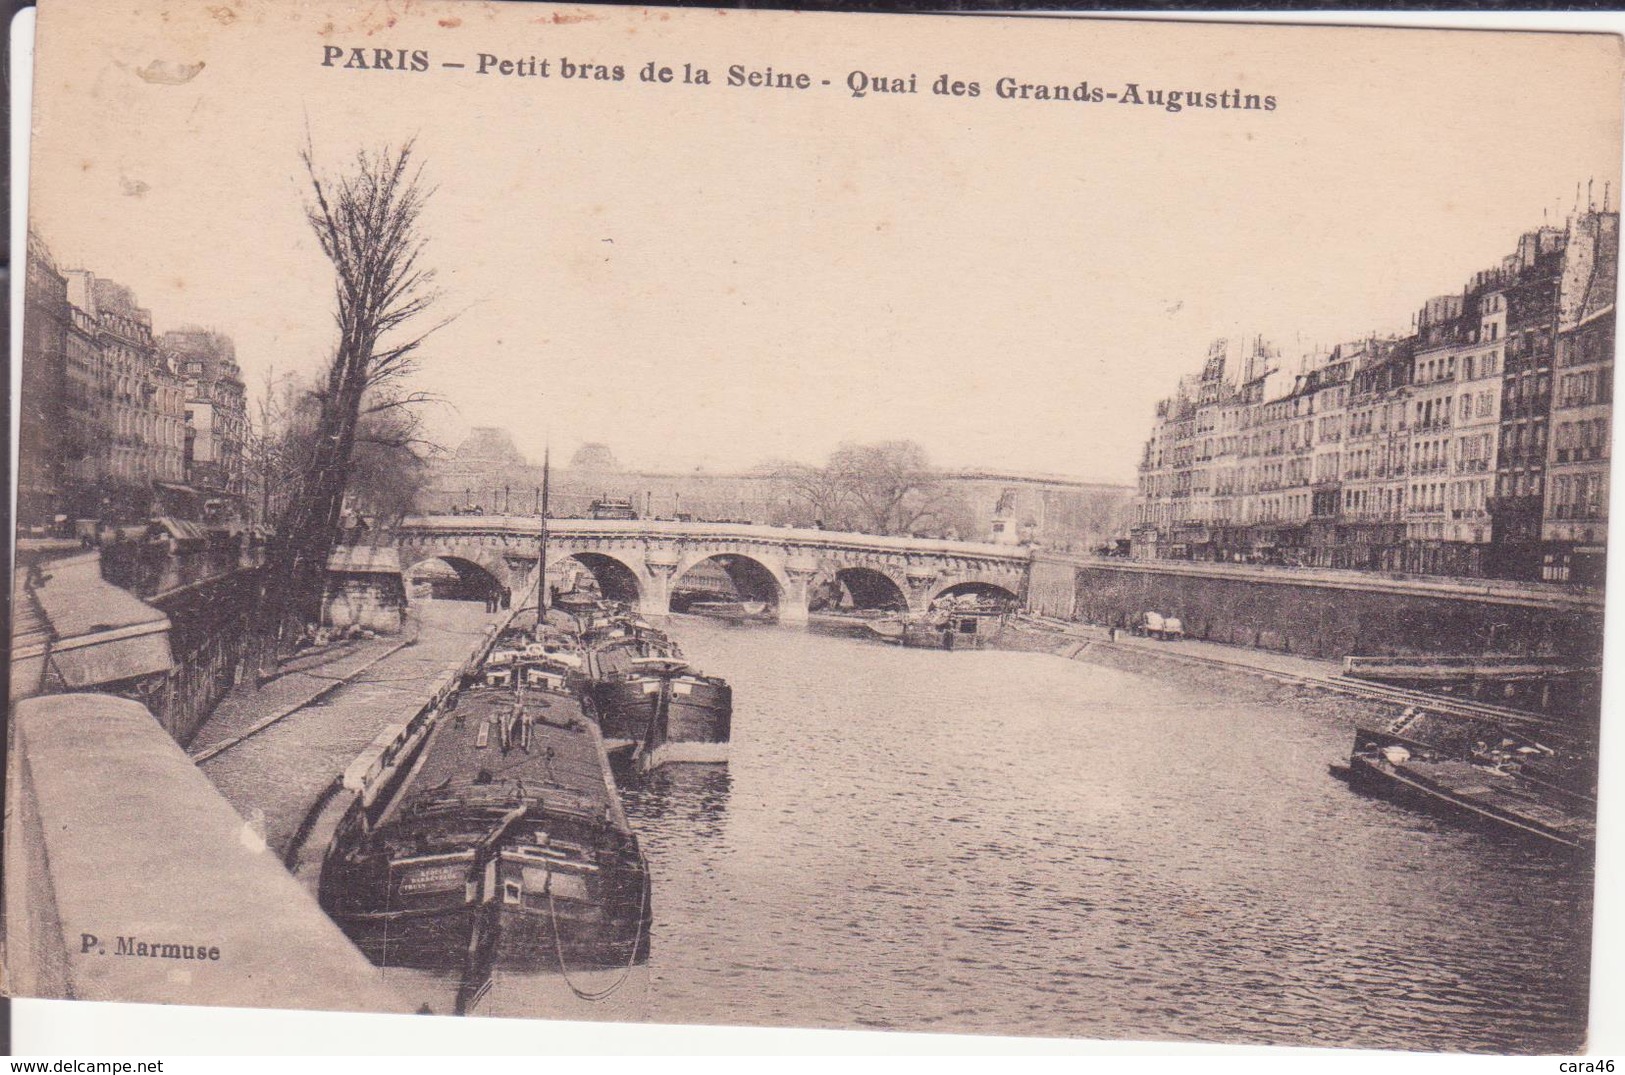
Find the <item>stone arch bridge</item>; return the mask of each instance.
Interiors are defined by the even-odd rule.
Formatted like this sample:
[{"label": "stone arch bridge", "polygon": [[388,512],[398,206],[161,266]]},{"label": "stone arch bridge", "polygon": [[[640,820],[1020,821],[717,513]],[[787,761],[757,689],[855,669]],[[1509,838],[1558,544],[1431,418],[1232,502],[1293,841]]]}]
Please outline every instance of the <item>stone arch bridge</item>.
[{"label": "stone arch bridge", "polygon": [[[805,622],[815,583],[838,581],[863,605],[903,604],[918,612],[943,593],[975,591],[1022,597],[1031,558],[1026,548],[944,540],[881,536],[747,524],[642,520],[551,519],[548,524],[548,564],[572,558],[592,572],[606,596],[631,602],[647,615],[668,613],[672,594],[690,571],[708,560],[720,564],[735,581],[777,607],[780,622]],[[466,576],[477,569],[519,594],[532,583],[538,560],[539,520],[531,516],[408,516],[396,532],[401,562],[408,570],[425,560],[439,557]]]}]

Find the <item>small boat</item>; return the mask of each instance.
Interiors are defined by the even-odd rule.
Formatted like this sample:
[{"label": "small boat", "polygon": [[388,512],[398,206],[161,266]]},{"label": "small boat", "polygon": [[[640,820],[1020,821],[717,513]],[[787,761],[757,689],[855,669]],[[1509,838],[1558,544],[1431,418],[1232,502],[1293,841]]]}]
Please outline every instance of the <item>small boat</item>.
[{"label": "small boat", "polygon": [[319,886],[320,903],[367,957],[378,965],[463,971],[458,1011],[470,1006],[495,966],[530,971],[630,966],[647,958],[651,915],[649,872],[617,796],[600,730],[583,713],[566,667],[549,656],[520,653],[489,660],[432,727],[416,767],[396,793],[375,808],[351,808],[328,850]]},{"label": "small boat", "polygon": [[688,602],[683,609],[686,613],[719,619],[746,622],[773,622],[776,618],[776,611],[765,602],[759,601],[712,599],[701,599]]},{"label": "small boat", "polygon": [[983,648],[993,643],[1001,633],[1009,616],[1010,608],[1003,602],[967,595],[957,598],[940,598],[928,612],[874,621],[870,629],[880,637],[900,642],[904,647],[951,650]]},{"label": "small boat", "polygon": [[1489,751],[1462,756],[1392,732],[1378,732],[1360,728],[1347,766],[1333,766],[1333,774],[1362,790],[1482,826],[1516,833],[1572,850],[1589,850],[1595,843],[1595,800],[1540,780],[1522,776],[1517,751],[1524,748],[1509,739]]}]

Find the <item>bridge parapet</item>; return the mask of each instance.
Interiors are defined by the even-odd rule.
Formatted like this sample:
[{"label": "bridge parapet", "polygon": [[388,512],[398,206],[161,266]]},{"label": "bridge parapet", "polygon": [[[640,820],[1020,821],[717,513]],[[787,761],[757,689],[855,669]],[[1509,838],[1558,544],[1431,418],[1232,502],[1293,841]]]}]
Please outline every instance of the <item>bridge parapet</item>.
[{"label": "bridge parapet", "polygon": [[[808,528],[777,527],[757,524],[704,522],[650,519],[626,520],[565,518],[548,520],[549,540],[582,537],[624,537],[673,540],[755,540],[763,542],[897,553],[984,556],[1012,562],[1026,563],[1032,555],[1027,547],[931,538],[889,536]],[[396,531],[402,534],[447,534],[528,536],[533,543],[540,535],[540,520],[534,516],[492,515],[422,515],[405,517]]]}]

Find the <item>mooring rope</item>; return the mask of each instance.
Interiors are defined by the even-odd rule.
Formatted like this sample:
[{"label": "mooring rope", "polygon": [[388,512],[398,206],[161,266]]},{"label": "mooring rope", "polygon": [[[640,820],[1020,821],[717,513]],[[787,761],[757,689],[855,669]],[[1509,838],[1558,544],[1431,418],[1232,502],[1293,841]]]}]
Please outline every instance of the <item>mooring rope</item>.
[{"label": "mooring rope", "polygon": [[650,885],[650,880],[645,872],[640,892],[639,908],[636,920],[636,931],[629,960],[617,980],[602,990],[588,991],[577,986],[570,976],[563,951],[558,919],[550,882],[547,890],[549,914],[561,976],[574,995],[579,999],[594,1002],[606,999],[624,985],[637,961],[639,950],[643,942],[643,925]]}]

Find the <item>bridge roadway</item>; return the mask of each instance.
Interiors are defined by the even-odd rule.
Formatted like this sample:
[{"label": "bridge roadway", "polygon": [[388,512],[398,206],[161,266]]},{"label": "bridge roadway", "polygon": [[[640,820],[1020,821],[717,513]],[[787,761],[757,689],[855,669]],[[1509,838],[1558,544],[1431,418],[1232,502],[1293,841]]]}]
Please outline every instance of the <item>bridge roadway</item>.
[{"label": "bridge roadway", "polygon": [[[741,588],[777,606],[780,622],[805,622],[814,587],[839,581],[865,604],[904,602],[918,612],[948,590],[977,590],[1019,597],[1023,592],[1032,553],[1024,547],[734,523],[633,520],[549,519],[548,526],[548,562],[573,558],[591,570],[606,595],[635,603],[645,614],[666,614],[672,594],[686,573],[707,560],[717,560]],[[401,562],[408,569],[427,559],[441,558],[462,572],[476,567],[516,593],[528,586],[537,568],[540,520],[531,516],[408,516],[396,530]]]}]

